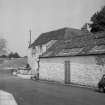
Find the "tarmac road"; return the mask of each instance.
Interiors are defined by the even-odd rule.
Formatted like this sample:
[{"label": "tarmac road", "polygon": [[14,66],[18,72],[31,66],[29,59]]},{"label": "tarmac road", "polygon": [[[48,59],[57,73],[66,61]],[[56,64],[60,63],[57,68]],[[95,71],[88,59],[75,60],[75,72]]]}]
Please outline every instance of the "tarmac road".
[{"label": "tarmac road", "polygon": [[2,90],[11,93],[15,98],[18,104],[19,105],[105,105],[105,95],[104,93],[100,93],[90,89],[83,88],[71,86],[64,86],[64,85],[45,82],[36,81],[21,79],[17,77],[11,76],[10,72],[5,71],[1,70],[0,71],[0,90]]}]

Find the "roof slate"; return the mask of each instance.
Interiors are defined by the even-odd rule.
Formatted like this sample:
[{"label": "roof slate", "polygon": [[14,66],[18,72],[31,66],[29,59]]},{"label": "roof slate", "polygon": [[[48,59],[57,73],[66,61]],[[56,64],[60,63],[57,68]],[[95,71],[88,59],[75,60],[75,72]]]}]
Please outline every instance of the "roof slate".
[{"label": "roof slate", "polygon": [[[63,28],[58,30],[57,30],[41,34],[34,42],[31,46],[32,47],[39,45],[45,44],[52,40],[56,40],[54,44],[50,47],[48,48],[46,52],[42,54],[42,57],[58,56],[62,56],[75,55],[96,54],[105,53],[105,36],[105,32],[97,33],[93,34],[89,32],[85,32],[78,29],[68,28]],[[95,49],[97,48],[98,50]],[[102,47],[103,45],[104,47]]]},{"label": "roof slate", "polygon": [[62,28],[62,29],[55,30],[50,32],[43,33],[32,43],[30,47],[33,47],[39,45],[45,44],[50,41],[53,40],[60,40],[64,39],[64,36],[66,28]]}]

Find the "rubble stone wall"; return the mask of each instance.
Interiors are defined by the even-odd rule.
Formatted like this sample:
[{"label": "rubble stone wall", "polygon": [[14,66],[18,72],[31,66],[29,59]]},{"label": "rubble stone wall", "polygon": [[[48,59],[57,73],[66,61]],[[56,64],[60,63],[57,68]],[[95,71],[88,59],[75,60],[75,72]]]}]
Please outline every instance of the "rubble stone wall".
[{"label": "rubble stone wall", "polygon": [[65,83],[64,82],[64,62],[60,60],[62,59],[52,59],[54,58],[50,59],[49,58],[47,59],[41,59],[40,62],[39,66],[40,64],[39,71],[39,78],[42,79],[53,81],[57,81]]},{"label": "rubble stone wall", "polygon": [[41,58],[40,61],[39,66],[40,64],[39,71],[39,75],[40,79],[44,79],[54,81],[59,81],[63,83],[65,82],[65,61],[70,61],[70,82],[77,84],[93,86],[97,86],[97,84],[101,78],[102,76],[105,72],[105,66],[100,64],[101,65],[97,64],[97,61],[96,56],[76,56],[74,57],[64,57],[58,58],[60,57],[52,58]]}]

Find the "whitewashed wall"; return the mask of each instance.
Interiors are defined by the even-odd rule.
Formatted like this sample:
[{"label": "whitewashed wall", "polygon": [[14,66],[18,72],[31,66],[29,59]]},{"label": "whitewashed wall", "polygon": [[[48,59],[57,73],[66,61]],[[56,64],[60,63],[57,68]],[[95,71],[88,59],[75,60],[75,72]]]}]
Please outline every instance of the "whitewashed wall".
[{"label": "whitewashed wall", "polygon": [[70,79],[71,77],[71,82],[74,83],[80,84],[84,85],[97,86],[97,84],[102,76],[103,72],[103,67],[101,65],[97,65],[96,62],[95,56],[83,56],[79,57],[71,57],[70,60],[70,69],[71,75]]},{"label": "whitewashed wall", "polygon": [[39,59],[39,55],[42,55],[47,49],[48,48],[52,46],[56,41],[57,40],[52,40],[50,41],[46,44],[41,45],[37,46],[34,47],[36,48],[28,48],[28,62],[30,65],[32,69],[31,68],[31,73],[35,75],[38,71],[37,72],[38,68],[38,62],[37,62]]},{"label": "whitewashed wall", "polygon": [[31,68],[31,74],[35,75],[36,73],[36,69],[37,71],[38,65],[36,59],[37,58],[33,55],[32,54],[32,49],[30,47],[28,50],[28,63],[30,64]]},{"label": "whitewashed wall", "polygon": [[47,58],[49,59],[40,59],[40,63],[39,74],[39,78],[42,79],[48,80],[55,81],[63,82],[64,84],[64,62],[60,59],[56,59],[50,58],[52,59]]},{"label": "whitewashed wall", "polygon": [[65,75],[65,67],[64,62],[66,61],[70,61],[70,79],[72,83],[74,83],[84,85],[97,86],[97,84],[101,78],[102,76],[105,72],[105,66],[99,65],[96,64],[96,60],[95,56],[78,56],[74,57],[70,57],[54,58],[41,58],[40,61],[39,75],[40,79],[43,79],[55,81],[59,81],[64,83]]}]

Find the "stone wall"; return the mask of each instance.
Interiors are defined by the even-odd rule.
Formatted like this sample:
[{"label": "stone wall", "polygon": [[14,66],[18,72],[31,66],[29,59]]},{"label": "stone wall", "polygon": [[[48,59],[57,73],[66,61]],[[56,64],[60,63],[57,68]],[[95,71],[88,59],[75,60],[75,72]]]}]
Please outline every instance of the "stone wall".
[{"label": "stone wall", "polygon": [[96,62],[95,56],[84,56],[82,57],[74,57],[70,59],[71,76],[70,79],[71,77],[71,82],[74,83],[85,85],[93,86],[97,86],[97,84],[101,78],[103,74],[104,70],[103,72],[103,66],[101,65],[97,65]]},{"label": "stone wall", "polygon": [[105,72],[105,66],[100,64],[101,65],[97,64],[97,61],[96,56],[76,56],[74,57],[66,57],[56,58],[58,57],[54,58],[41,58],[40,60],[39,75],[40,79],[44,79],[54,81],[59,81],[64,83],[65,75],[65,61],[70,61],[70,80],[71,80],[70,82],[83,85],[96,86],[97,86],[97,84],[101,78],[102,76]]},{"label": "stone wall", "polygon": [[37,58],[33,55],[32,54],[32,49],[30,47],[28,50],[28,62],[31,67],[31,74],[35,75],[36,73],[36,69],[37,71],[38,65],[36,59]]},{"label": "stone wall", "polygon": [[39,73],[39,78],[42,79],[53,81],[57,81],[65,83],[64,82],[64,65],[63,61],[59,60],[61,59],[58,59],[54,58],[56,59],[50,58],[52,59],[47,58],[49,59],[40,59],[40,63],[39,66],[40,64]]}]

